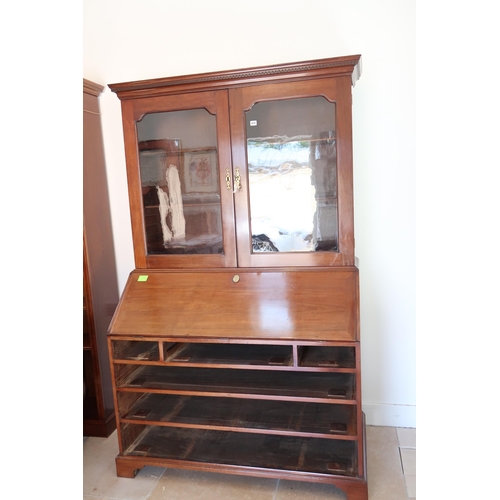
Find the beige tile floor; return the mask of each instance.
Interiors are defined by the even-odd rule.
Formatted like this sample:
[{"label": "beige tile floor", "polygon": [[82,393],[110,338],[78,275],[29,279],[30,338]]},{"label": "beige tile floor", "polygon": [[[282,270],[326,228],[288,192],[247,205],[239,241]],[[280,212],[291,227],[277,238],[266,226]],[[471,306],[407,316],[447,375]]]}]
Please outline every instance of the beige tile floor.
[{"label": "beige tile floor", "polygon": [[[108,438],[87,437],[83,442],[83,500],[283,500],[345,500],[345,494],[331,485],[321,485],[310,483],[199,472],[151,467],[144,467],[134,479],[120,478],[116,476],[114,459],[118,452],[116,431]],[[407,500],[416,499],[416,429],[367,426],[367,459],[369,500]]]}]

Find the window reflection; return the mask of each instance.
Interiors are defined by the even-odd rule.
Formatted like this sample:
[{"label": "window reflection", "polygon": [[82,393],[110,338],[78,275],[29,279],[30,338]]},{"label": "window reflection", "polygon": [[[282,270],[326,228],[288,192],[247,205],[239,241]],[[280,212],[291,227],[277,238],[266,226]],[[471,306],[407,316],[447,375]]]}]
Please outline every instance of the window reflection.
[{"label": "window reflection", "polygon": [[315,196],[316,191],[311,181],[312,173],[309,160],[310,152],[310,144],[308,140],[277,138],[248,141],[248,154],[250,190],[250,204],[252,208],[252,216],[251,223],[254,252],[271,251],[307,251],[313,249],[312,234],[316,209]]},{"label": "window reflection", "polygon": [[257,103],[247,114],[247,152],[249,177],[252,242],[253,252],[289,252],[338,251],[338,232],[336,170],[335,105],[322,97]]},{"label": "window reflection", "polygon": [[137,123],[139,158],[143,198],[144,222],[148,254],[223,254],[221,206],[219,183],[216,129],[216,118],[205,109],[188,110],[147,114]]}]

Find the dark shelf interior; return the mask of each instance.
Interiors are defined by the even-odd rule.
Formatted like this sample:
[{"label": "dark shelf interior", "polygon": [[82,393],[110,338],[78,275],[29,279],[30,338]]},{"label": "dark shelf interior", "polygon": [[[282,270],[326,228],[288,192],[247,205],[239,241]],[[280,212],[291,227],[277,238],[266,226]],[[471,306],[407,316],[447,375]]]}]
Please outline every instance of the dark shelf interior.
[{"label": "dark shelf interior", "polygon": [[144,361],[159,361],[159,346],[157,341],[127,341],[121,340],[112,342],[113,350],[113,356],[115,360]]},{"label": "dark shelf interior", "polygon": [[[356,437],[356,414],[354,405],[332,405],[328,404],[264,400],[246,400],[231,398],[205,397],[195,397],[159,394],[147,394],[135,393],[137,400],[131,404],[131,393],[118,393],[119,407],[123,419],[139,422],[153,422],[162,425],[177,425],[196,426],[205,428],[214,427],[234,428],[240,430],[251,429],[255,432],[268,433],[276,432],[293,434],[312,435],[322,434],[328,438],[338,438],[342,436],[353,439]],[[128,407],[127,411],[122,409]]]},{"label": "dark shelf interior", "polygon": [[344,368],[355,369],[355,348],[347,346],[300,346],[298,355],[299,359],[299,366],[304,367]]},{"label": "dark shelf interior", "polygon": [[[168,390],[178,392],[222,393],[231,396],[240,395],[280,398],[300,398],[309,399],[318,398],[327,401],[335,399],[354,401],[355,395],[355,374],[347,373],[315,372],[292,372],[276,371],[270,376],[268,371],[194,368],[185,368],[162,366],[139,366],[131,370],[129,365],[122,366],[118,365],[114,368],[117,373],[117,384],[119,388]],[[120,368],[129,369],[126,377],[121,375]]]},{"label": "dark shelf interior", "polygon": [[177,348],[171,349],[172,353],[166,352],[165,359],[167,362],[200,364],[227,365],[253,365],[276,366],[293,366],[292,346],[269,345],[233,344],[184,343],[183,343]]},{"label": "dark shelf interior", "polygon": [[322,439],[215,431],[171,428],[173,427],[145,426],[143,430],[123,455],[179,460],[212,464],[234,465],[267,469],[280,469],[329,475],[355,476],[357,443],[353,441],[334,441]]}]

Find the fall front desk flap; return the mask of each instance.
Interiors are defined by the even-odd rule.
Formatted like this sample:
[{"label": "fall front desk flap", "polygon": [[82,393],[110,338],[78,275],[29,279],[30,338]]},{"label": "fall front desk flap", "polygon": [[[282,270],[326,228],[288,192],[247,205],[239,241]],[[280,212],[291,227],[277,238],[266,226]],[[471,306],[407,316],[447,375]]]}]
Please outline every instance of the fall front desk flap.
[{"label": "fall front desk flap", "polygon": [[237,269],[208,272],[135,270],[130,275],[109,329],[111,335],[133,336],[138,334],[149,337],[162,336],[204,338],[277,340],[348,341],[358,341],[358,270],[353,268],[327,270],[261,271]]}]

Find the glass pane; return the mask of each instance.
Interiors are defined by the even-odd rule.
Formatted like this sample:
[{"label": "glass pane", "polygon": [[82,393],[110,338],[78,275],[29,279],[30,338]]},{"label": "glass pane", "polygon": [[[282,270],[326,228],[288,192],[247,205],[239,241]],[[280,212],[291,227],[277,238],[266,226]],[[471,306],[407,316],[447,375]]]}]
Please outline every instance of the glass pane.
[{"label": "glass pane", "polygon": [[251,223],[253,252],[285,252],[338,251],[337,183],[336,176],[335,105],[321,97],[256,103],[246,114],[247,148],[249,179]]},{"label": "glass pane", "polygon": [[221,213],[216,132],[216,117],[204,109],[191,110],[148,114],[137,124],[139,143],[139,153],[147,248],[148,254],[223,254]]}]

